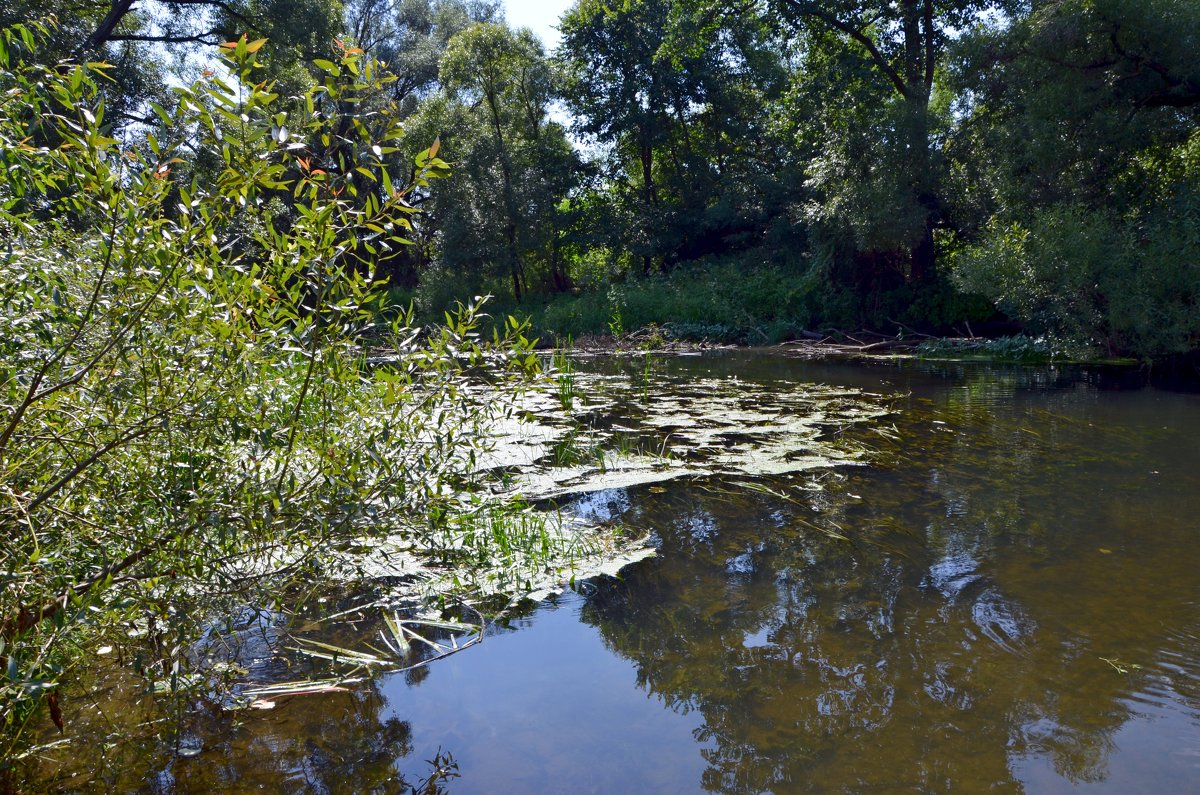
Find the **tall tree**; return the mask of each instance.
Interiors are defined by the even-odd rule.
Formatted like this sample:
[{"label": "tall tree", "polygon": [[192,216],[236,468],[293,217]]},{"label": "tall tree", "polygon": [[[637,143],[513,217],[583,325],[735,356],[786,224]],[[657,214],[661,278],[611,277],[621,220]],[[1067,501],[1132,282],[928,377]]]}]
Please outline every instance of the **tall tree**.
[{"label": "tall tree", "polygon": [[[941,166],[933,152],[934,100],[941,67],[955,32],[968,28],[985,15],[1013,10],[1018,3],[1006,0],[769,0],[770,7],[801,37],[806,72],[801,77],[812,86],[820,67],[833,68],[843,75],[853,75],[853,95],[847,96],[847,85],[823,87],[840,95],[831,111],[858,117],[852,125],[835,120],[820,127],[834,147],[841,145],[843,155],[854,148],[845,143],[865,121],[871,124],[879,157],[866,175],[845,157],[825,158],[825,165],[835,164],[816,176],[828,194],[824,200],[831,208],[848,201],[864,185],[884,183],[883,193],[893,193],[887,216],[868,220],[867,227],[879,222],[893,228],[871,242],[909,252],[908,278],[918,282],[934,276],[936,263],[934,230],[942,219],[943,193]],[[898,218],[905,220],[898,226],[891,223]]]},{"label": "tall tree", "polygon": [[[639,0],[629,3],[617,3],[610,0],[582,0],[562,18],[563,52],[571,70],[571,106],[580,116],[579,131],[628,149],[632,161],[636,164],[630,176],[637,180],[641,201],[641,215],[650,216],[660,203],[655,177],[655,152],[667,132],[672,92],[670,82],[676,73],[669,64],[654,61],[664,37],[668,4],[662,0]],[[643,250],[644,267],[649,272],[651,251]]]},{"label": "tall tree", "polygon": [[[314,59],[328,57],[334,38],[342,33],[342,0],[77,0],[17,0],[0,10],[0,27],[51,16],[56,19],[47,47],[40,53],[43,59],[105,60],[118,67],[108,73],[112,81],[103,89],[111,122],[150,122],[147,100],[166,104],[166,85],[173,81],[169,72],[186,62],[187,55],[246,35],[253,39],[266,38],[272,42],[269,70],[263,77],[277,82],[276,90],[285,95],[301,93],[317,81],[309,66]],[[175,76],[174,81],[191,79],[187,74]]]},{"label": "tall tree", "polygon": [[679,14],[682,4],[668,0],[581,0],[562,19],[563,42],[558,53],[568,74],[568,103],[577,116],[576,132],[603,145],[609,174],[625,207],[628,228],[612,236],[614,244],[630,248],[641,260],[644,271],[724,250],[755,237],[770,214],[767,183],[777,180],[783,157],[770,127],[769,108],[783,90],[786,72],[782,68],[777,39],[758,17],[742,17],[718,28]]},{"label": "tall tree", "polygon": [[349,34],[359,46],[385,63],[397,79],[390,87],[393,98],[402,102],[405,113],[411,112],[419,98],[437,88],[440,63],[450,40],[456,35],[475,23],[498,23],[503,17],[499,0],[349,0],[346,5],[346,25]]},{"label": "tall tree", "polygon": [[1200,6],[1166,0],[1060,0],[1044,3],[1007,25],[983,26],[964,39],[952,76],[960,96],[963,121],[950,144],[963,248],[954,263],[962,284],[987,295],[1038,333],[1050,333],[1104,346],[1112,352],[1152,356],[1186,352],[1200,345],[1200,126],[1200,69],[1194,56],[1200,43]]},{"label": "tall tree", "polygon": [[561,224],[560,206],[578,179],[580,162],[561,125],[550,118],[549,109],[557,94],[557,78],[535,35],[527,29],[515,31],[502,24],[480,23],[452,38],[440,68],[444,94],[430,99],[415,116],[409,132],[419,140],[435,134],[443,140],[445,157],[455,166],[455,174],[437,185],[432,194],[436,205],[426,219],[436,224],[442,238],[442,264],[483,273],[492,264],[500,265],[510,283],[514,298],[520,302],[530,289],[530,265],[544,265],[557,288],[565,286],[555,244]]}]

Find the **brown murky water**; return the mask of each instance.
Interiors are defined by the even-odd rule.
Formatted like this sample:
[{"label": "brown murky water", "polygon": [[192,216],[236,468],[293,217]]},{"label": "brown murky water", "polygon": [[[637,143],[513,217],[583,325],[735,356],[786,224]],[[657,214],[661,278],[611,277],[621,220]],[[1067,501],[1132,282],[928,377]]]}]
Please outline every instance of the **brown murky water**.
[{"label": "brown murky water", "polygon": [[440,785],[451,793],[710,792],[1200,792],[1200,395],[1120,387],[1120,380],[1084,371],[927,364],[814,364],[775,354],[737,352],[657,361],[650,387],[642,362],[581,364],[627,386],[597,421],[623,423],[654,411],[674,385],[726,382],[762,394],[814,384],[887,395],[891,413],[845,429],[846,443],[874,448],[873,464],[740,477],[711,474],[595,491],[564,502],[565,509],[651,533],[660,555],[627,568],[622,579],[588,584],[492,631],[483,644],[412,674],[385,676],[348,692],[280,699],[274,710],[211,721],[184,739],[180,754],[130,742],[91,719],[95,740],[76,743],[101,758],[65,789],[161,792],[406,792],[428,775],[438,750],[454,757],[460,775]]}]

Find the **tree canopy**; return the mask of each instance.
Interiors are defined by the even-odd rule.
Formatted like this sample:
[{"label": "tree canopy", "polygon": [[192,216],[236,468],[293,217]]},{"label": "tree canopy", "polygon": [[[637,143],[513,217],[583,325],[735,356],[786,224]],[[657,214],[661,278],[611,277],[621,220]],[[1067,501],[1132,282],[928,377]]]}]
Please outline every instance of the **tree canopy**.
[{"label": "tree canopy", "polygon": [[[274,54],[267,75],[281,94],[293,95],[320,80],[319,62],[335,40],[378,57],[394,77],[369,104],[403,123],[407,138],[382,155],[395,168],[438,139],[451,177],[414,193],[411,244],[361,263],[431,318],[463,296],[489,292],[537,317],[549,333],[605,329],[632,290],[649,296],[641,320],[702,326],[718,315],[750,329],[776,323],[768,337],[807,327],[856,326],[944,331],[974,327],[1047,334],[1114,353],[1161,357],[1195,349],[1190,211],[1195,187],[1194,147],[1200,96],[1195,8],[1177,2],[966,0],[578,0],[562,15],[562,44],[548,53],[531,32],[511,28],[494,0],[185,0],[170,2],[97,1],[83,4],[17,4],[3,19],[11,23],[49,12],[59,18],[43,48],[50,57],[106,57],[112,80],[100,86],[114,131],[154,123],[151,105],[164,103],[170,85],[198,69],[197,46],[248,36],[269,38]],[[789,284],[778,304],[727,312],[683,308],[676,291],[700,290],[713,269],[730,269],[748,284]],[[182,168],[210,168],[201,156]]]},{"label": "tree canopy", "polygon": [[[14,0],[0,11],[0,526],[10,543],[0,549],[0,704],[6,755],[42,705],[55,717],[57,687],[83,639],[138,628],[157,645],[140,673],[175,688],[210,614],[266,597],[268,574],[298,591],[328,548],[396,530],[418,537],[463,519],[445,495],[472,489],[487,411],[464,385],[464,372],[486,361],[525,371],[534,364],[519,314],[548,336],[621,331],[651,323],[662,333],[761,342],[854,327],[890,334],[1024,333],[1069,351],[1154,360],[1200,356],[1200,3],[1161,0],[578,0],[561,18],[562,43],[550,53],[530,30],[509,26],[497,0]],[[473,296],[489,295],[500,310],[487,346]],[[388,343],[394,369],[373,372],[364,350]],[[422,333],[418,320],[446,322]]]}]

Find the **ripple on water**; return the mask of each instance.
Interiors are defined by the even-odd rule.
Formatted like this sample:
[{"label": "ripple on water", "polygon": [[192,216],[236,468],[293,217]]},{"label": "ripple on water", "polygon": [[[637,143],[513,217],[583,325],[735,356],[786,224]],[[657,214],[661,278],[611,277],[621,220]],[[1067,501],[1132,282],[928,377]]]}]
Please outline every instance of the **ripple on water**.
[{"label": "ripple on water", "polygon": [[616,521],[630,510],[631,504],[628,490],[623,488],[610,488],[584,493],[567,506],[566,511],[583,522],[599,524]]},{"label": "ripple on water", "polygon": [[[1200,726],[1200,658],[1194,652],[1200,642],[1200,637],[1185,628],[1166,632],[1166,643],[1146,665],[1132,670],[1141,675],[1129,677],[1131,690],[1126,696],[1126,701],[1135,708],[1154,710],[1168,709],[1181,704],[1191,711]],[[1129,666],[1136,665],[1137,661],[1130,661]]]},{"label": "ripple on water", "polygon": [[970,585],[981,580],[983,575],[978,572],[978,560],[963,551],[955,553],[948,553],[931,566],[928,574],[922,583],[925,588],[936,590],[948,599],[954,600]]},{"label": "ripple on water", "polygon": [[982,634],[1002,649],[1015,653],[1019,650],[1013,644],[1031,635],[1036,627],[1035,623],[1020,606],[1005,598],[996,588],[988,588],[973,603],[971,611],[972,619]]}]

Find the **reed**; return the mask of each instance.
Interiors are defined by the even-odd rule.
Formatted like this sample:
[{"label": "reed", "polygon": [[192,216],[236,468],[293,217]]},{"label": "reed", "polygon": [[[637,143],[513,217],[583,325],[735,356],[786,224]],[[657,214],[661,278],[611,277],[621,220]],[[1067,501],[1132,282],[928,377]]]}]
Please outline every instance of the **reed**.
[{"label": "reed", "polygon": [[573,410],[575,396],[576,380],[574,367],[570,355],[573,343],[572,338],[568,335],[565,347],[561,347],[552,354],[550,366],[550,370],[555,380],[557,397],[563,410],[569,413]]}]

